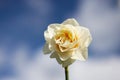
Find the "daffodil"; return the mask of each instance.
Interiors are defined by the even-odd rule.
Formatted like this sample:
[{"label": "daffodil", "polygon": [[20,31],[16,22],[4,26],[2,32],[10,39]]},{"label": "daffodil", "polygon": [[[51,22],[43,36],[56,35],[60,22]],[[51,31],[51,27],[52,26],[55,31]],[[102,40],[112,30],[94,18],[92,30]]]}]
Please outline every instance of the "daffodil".
[{"label": "daffodil", "polygon": [[44,35],[46,42],[43,50],[44,54],[50,54],[48,53],[52,54],[49,56],[52,58],[56,58],[57,62],[62,65],[62,66],[66,68],[68,66],[74,62],[75,60],[79,60],[84,61],[88,58],[88,47],[92,40],[92,39],[89,29],[80,25],[79,24],[75,19],[71,18],[72,19],[68,19],[63,22],[64,23],[58,24],[50,24],[47,29],[44,33]]}]

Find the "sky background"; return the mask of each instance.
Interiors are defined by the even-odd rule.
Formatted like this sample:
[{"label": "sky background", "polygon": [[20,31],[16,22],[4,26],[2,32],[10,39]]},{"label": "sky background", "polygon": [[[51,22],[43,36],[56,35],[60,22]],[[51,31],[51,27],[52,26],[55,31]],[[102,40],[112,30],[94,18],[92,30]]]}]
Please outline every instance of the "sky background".
[{"label": "sky background", "polygon": [[65,20],[69,18],[75,18],[80,24],[81,25],[86,27],[89,28],[93,38],[93,40],[89,47],[89,57],[87,61],[85,62],[77,61],[70,66],[70,80],[120,80],[120,75],[119,77],[120,71],[120,36],[119,38],[120,32],[120,0],[0,0],[0,80],[50,80],[48,79],[55,80],[64,80],[64,69],[57,63],[55,59],[51,59],[50,60],[49,55],[43,55],[42,49],[45,42],[43,34],[44,32],[47,28],[49,24],[54,23],[61,23]]}]

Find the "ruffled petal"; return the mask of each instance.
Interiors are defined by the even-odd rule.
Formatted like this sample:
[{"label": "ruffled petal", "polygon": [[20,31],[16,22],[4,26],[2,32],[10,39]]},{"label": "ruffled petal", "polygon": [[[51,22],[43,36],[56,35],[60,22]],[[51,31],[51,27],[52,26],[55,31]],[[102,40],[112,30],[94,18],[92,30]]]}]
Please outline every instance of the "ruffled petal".
[{"label": "ruffled petal", "polygon": [[75,62],[75,59],[72,59],[70,58],[68,59],[61,64],[63,65],[61,66],[66,67],[70,65],[74,62]]},{"label": "ruffled petal", "polygon": [[62,52],[57,52],[57,53],[62,61],[64,61],[68,59],[72,56],[74,52],[72,51],[66,51],[68,52],[64,52],[60,53]]},{"label": "ruffled petal", "polygon": [[48,54],[51,53],[50,48],[49,50],[49,45],[46,43],[43,48],[43,52],[44,54]]},{"label": "ruffled petal", "polygon": [[44,33],[44,37],[47,42],[50,42],[51,38],[48,31],[46,30]]},{"label": "ruffled petal", "polygon": [[62,24],[65,25],[69,24],[75,26],[79,26],[79,23],[73,18],[65,20]]},{"label": "ruffled petal", "polygon": [[48,42],[50,42],[53,37],[54,36],[57,29],[59,29],[61,24],[52,24],[48,26],[48,28],[44,33],[45,40]]},{"label": "ruffled petal", "polygon": [[48,32],[52,34],[54,34],[56,30],[60,29],[61,28],[61,24],[50,24],[48,27]]},{"label": "ruffled petal", "polygon": [[88,49],[86,48],[82,49],[78,48],[80,49],[76,50],[76,54],[75,52],[71,58],[74,59],[84,61],[88,58]]},{"label": "ruffled petal", "polygon": [[56,58],[57,62],[60,64],[64,63],[62,62],[64,61],[61,61],[57,53],[55,52],[53,52],[50,56],[50,58]]},{"label": "ruffled petal", "polygon": [[51,58],[56,58],[57,62],[63,66],[64,67],[71,65],[75,60],[76,59],[72,59],[70,58],[64,61],[62,61],[57,53],[58,52],[55,52],[51,54],[50,57]]},{"label": "ruffled petal", "polygon": [[88,47],[92,40],[91,34],[90,33],[88,29],[84,27],[79,27],[80,35],[80,46],[84,48],[84,47]]}]

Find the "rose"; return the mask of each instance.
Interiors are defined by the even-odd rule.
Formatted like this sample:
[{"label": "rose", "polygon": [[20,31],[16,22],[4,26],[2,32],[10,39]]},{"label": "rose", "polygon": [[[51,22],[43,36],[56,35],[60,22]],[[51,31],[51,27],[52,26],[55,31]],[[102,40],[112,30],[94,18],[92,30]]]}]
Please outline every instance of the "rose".
[{"label": "rose", "polygon": [[76,60],[86,61],[85,60],[87,59],[88,55],[88,49],[87,49],[91,41],[92,40],[91,35],[88,29],[79,25],[79,23],[74,19],[67,19],[67,20],[60,24],[51,24],[49,25],[47,30],[44,32],[44,36],[46,41],[46,43],[44,47],[43,51],[45,54],[50,53],[51,53],[51,58],[56,58],[56,59],[60,65],[61,63],[63,67],[65,67],[71,64]]}]

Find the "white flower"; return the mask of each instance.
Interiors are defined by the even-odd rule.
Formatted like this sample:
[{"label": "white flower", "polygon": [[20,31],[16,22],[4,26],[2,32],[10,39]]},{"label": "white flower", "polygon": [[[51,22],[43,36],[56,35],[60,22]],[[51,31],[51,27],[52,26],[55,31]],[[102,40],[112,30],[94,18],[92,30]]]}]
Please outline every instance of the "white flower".
[{"label": "white flower", "polygon": [[44,32],[44,36],[46,41],[46,43],[43,50],[44,54],[52,53],[51,54],[50,58],[56,58],[56,59],[60,65],[61,63],[63,67],[65,67],[71,64],[76,60],[86,61],[85,60],[87,59],[88,55],[88,49],[87,49],[91,41],[92,40],[91,35],[88,29],[79,25],[79,23],[74,19],[67,19],[67,20],[60,24],[51,24],[49,25],[47,30]]}]

